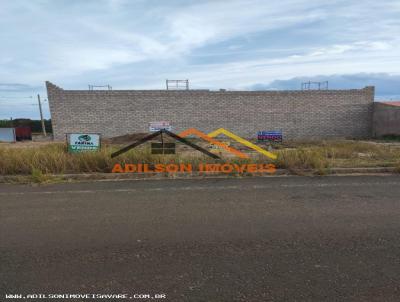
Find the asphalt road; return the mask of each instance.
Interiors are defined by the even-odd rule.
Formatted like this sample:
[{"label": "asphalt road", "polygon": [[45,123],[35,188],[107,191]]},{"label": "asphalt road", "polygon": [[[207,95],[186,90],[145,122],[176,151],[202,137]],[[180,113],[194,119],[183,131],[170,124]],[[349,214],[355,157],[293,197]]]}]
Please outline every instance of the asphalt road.
[{"label": "asphalt road", "polygon": [[[0,252],[0,301],[22,301],[17,299],[5,299],[5,294],[124,294],[133,298],[135,294],[152,295],[165,294],[167,299],[134,299],[129,301],[384,301],[400,301],[400,176],[359,176],[355,177],[299,177],[193,180],[133,181],[59,184],[36,187],[7,185],[0,185]],[[101,299],[60,299],[51,301],[99,301]],[[120,299],[110,299],[106,301],[128,301]],[[29,301],[45,301],[43,298]]]}]

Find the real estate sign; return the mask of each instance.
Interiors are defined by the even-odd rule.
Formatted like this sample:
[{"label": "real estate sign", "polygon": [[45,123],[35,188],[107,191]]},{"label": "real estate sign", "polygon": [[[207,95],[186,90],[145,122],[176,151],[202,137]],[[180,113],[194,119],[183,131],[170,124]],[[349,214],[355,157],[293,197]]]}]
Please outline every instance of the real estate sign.
[{"label": "real estate sign", "polygon": [[257,136],[258,141],[262,141],[277,142],[282,142],[283,138],[283,136],[282,131],[258,131]]},{"label": "real estate sign", "polygon": [[154,122],[150,122],[149,125],[149,131],[152,132],[156,132],[162,130],[166,129],[164,130],[172,131],[172,127],[169,121],[158,121]]},{"label": "real estate sign", "polygon": [[100,148],[100,135],[98,134],[76,133],[72,133],[74,134],[68,134],[68,140],[67,138],[68,146],[68,152],[75,153],[79,152],[94,151],[98,151]]}]

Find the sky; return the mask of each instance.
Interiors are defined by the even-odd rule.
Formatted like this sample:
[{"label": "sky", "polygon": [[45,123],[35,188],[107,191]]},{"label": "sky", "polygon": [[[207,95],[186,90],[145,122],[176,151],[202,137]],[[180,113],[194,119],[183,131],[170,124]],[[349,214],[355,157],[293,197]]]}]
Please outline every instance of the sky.
[{"label": "sky", "polygon": [[[376,85],[376,100],[400,100],[400,0],[369,1],[333,0],[326,1],[294,0],[269,1],[263,0],[167,0],[0,0],[0,118],[38,118],[37,93],[46,101],[44,82],[48,80],[65,89],[87,89],[89,85],[110,85],[115,89],[165,89],[165,79],[188,79],[192,89],[270,90],[283,89],[300,89],[302,81],[328,81],[331,89],[361,88],[368,85]],[[44,101],[45,116],[49,118],[48,103]]]}]

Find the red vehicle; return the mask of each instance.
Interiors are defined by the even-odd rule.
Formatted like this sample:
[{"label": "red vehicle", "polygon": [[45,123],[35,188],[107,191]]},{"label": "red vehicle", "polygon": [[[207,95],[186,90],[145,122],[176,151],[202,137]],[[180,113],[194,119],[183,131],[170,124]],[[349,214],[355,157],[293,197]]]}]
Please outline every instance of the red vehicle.
[{"label": "red vehicle", "polygon": [[29,127],[16,127],[15,130],[16,135],[16,139],[17,141],[28,140],[32,140],[32,135],[31,128]]}]

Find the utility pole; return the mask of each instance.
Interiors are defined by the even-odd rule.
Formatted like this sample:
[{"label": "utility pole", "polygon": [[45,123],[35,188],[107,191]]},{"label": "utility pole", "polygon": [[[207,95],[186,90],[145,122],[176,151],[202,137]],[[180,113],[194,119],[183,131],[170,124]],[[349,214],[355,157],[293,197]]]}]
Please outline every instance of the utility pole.
[{"label": "utility pole", "polygon": [[40,113],[41,122],[43,134],[45,136],[47,136],[46,132],[45,125],[43,117],[42,108],[40,99],[40,95],[38,93],[37,97],[38,95],[38,101]]}]

